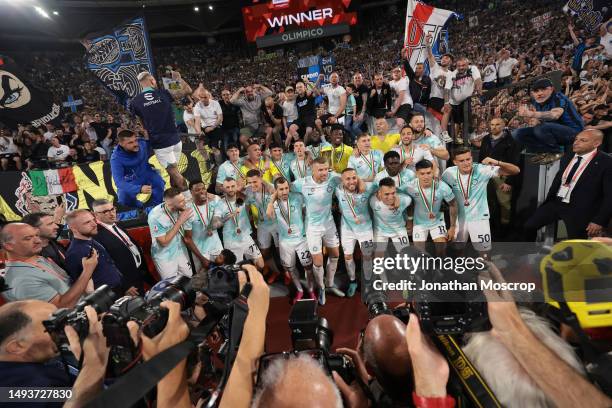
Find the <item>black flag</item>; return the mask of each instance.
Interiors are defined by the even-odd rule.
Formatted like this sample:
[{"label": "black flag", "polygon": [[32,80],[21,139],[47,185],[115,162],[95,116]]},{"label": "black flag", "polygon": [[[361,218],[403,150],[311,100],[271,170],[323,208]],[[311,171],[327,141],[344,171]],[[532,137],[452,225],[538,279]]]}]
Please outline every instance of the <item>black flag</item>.
[{"label": "black flag", "polygon": [[38,127],[46,123],[56,121],[61,111],[61,106],[53,102],[53,96],[48,92],[35,87],[26,80],[23,73],[12,59],[6,56],[0,55],[0,121],[9,127],[14,127],[18,124],[29,124]]}]

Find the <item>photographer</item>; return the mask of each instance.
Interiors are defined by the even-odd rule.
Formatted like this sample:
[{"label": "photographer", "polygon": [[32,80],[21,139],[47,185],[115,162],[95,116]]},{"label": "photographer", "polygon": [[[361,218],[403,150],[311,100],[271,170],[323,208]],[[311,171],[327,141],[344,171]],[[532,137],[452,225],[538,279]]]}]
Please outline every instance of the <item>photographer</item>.
[{"label": "photographer", "polygon": [[[533,323],[533,319],[525,320],[519,312],[510,292],[485,290],[488,303],[489,318],[493,328],[489,335],[497,341],[498,352],[494,354],[496,362],[505,360],[499,357],[508,353],[515,360],[514,369],[526,373],[530,381],[537,389],[532,401],[522,401],[526,404],[511,405],[508,401],[500,401],[506,406],[533,406],[533,400],[541,400],[541,406],[576,407],[586,406],[591,407],[608,407],[612,405],[612,401],[579,373],[576,369],[575,356],[567,357],[567,349],[562,353],[563,348],[556,340],[556,347],[551,340],[543,338],[543,330]],[[497,394],[506,395],[500,390],[508,387],[510,379],[504,371],[504,379],[499,388],[495,389],[495,379],[485,378],[487,382],[491,381],[491,386]],[[490,272],[494,281],[503,284],[504,280],[500,272],[494,265],[490,264]],[[470,347],[468,342],[468,353],[475,352],[474,345]],[[508,399],[515,400],[517,395],[513,393]],[[536,394],[540,391],[544,393],[542,397]],[[487,375],[483,368],[483,377]],[[474,362],[478,365],[478,359]]]},{"label": "photographer", "polygon": [[[89,322],[89,334],[81,345],[73,328],[68,326],[64,329],[69,340],[71,350],[77,358],[83,353],[83,363],[76,381],[68,376],[61,362],[57,359],[59,351],[42,324],[56,309],[55,305],[35,300],[30,300],[10,303],[0,307],[0,373],[0,387],[20,388],[25,387],[72,387],[72,399],[65,403],[64,407],[80,407],[101,390],[102,383],[108,358],[108,350],[106,340],[102,334],[102,327],[93,308],[89,307],[85,308]],[[51,403],[43,404],[47,407],[58,407],[63,405],[59,402]],[[21,406],[43,406],[38,403],[22,403]]]},{"label": "photographer", "polygon": [[[241,343],[220,403],[219,408],[246,408],[250,406],[253,393],[253,373],[256,372],[258,360],[264,352],[266,321],[270,300],[269,289],[262,276],[254,266],[244,264],[243,268],[248,276],[252,289],[247,300],[249,311],[244,324]],[[246,280],[245,274],[239,274],[239,278],[241,290]]]}]

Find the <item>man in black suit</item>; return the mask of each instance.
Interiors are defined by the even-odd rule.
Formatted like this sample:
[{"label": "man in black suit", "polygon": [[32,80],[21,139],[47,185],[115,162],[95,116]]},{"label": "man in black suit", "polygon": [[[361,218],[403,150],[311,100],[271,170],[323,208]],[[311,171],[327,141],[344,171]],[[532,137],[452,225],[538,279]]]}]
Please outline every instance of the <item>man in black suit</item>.
[{"label": "man in black suit", "polygon": [[567,228],[568,238],[573,239],[601,236],[608,227],[612,213],[612,156],[597,150],[603,140],[603,134],[600,130],[592,129],[586,129],[577,135],[573,144],[573,153],[567,154],[561,161],[560,168],[553,182],[546,200],[536,211],[525,224],[526,231],[533,231],[562,218]]},{"label": "man in black suit", "polygon": [[[499,240],[503,236],[507,235],[509,227],[512,223],[516,201],[521,184],[522,174],[512,176],[500,176],[492,178],[489,182],[488,187],[488,193],[489,207],[491,210],[491,216],[492,230],[495,240]],[[517,142],[513,139],[509,130],[505,128],[506,124],[505,120],[501,118],[493,118],[490,122],[490,133],[486,135],[479,141],[473,144],[480,146],[479,156],[480,160],[489,157],[493,159],[513,164],[520,167],[520,153],[521,149]]]},{"label": "man in black suit", "polygon": [[116,224],[117,218],[116,209],[112,203],[104,199],[97,199],[92,204],[92,208],[99,227],[96,240],[105,247],[117,267],[124,277],[126,287],[135,287],[141,295],[145,293],[143,286],[144,281],[148,281],[152,283],[141,248],[130,238],[126,231],[121,228]]}]

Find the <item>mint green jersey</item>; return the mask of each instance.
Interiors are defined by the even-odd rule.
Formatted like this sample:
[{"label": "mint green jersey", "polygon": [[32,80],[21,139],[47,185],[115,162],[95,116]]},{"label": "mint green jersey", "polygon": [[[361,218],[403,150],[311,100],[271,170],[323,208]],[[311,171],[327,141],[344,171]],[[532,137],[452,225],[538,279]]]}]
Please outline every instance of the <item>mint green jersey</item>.
[{"label": "mint green jersey", "polygon": [[[439,210],[443,201],[450,203],[455,197],[450,187],[443,181],[434,181],[435,185],[435,193],[433,199],[433,207],[432,204],[432,196],[433,192],[432,187],[419,189],[419,180],[415,179],[407,185],[406,192],[413,198],[414,206],[414,225],[423,226],[427,228],[432,228],[440,223],[444,224],[444,214]],[[430,213],[434,215],[434,219],[430,219]]]},{"label": "mint green jersey", "polygon": [[[400,191],[404,192],[409,183],[415,179],[415,173],[411,170],[406,168],[401,170],[399,174],[393,177],[390,177],[394,180],[396,188]],[[383,179],[389,177],[388,170],[384,169],[378,173],[374,181],[377,185]]]},{"label": "mint green jersey", "polygon": [[412,201],[410,196],[397,193],[400,199],[399,208],[393,209],[385,204],[374,194],[370,199],[370,206],[372,210],[374,225],[374,235],[385,236],[392,236],[399,233],[406,234],[406,222],[404,216],[405,210],[411,205]]},{"label": "mint green jersey", "polygon": [[[489,166],[474,162],[471,179],[468,184],[469,175],[460,175],[457,166],[447,168],[442,176],[442,180],[446,182],[451,188],[457,200],[458,206],[458,218],[463,221],[476,221],[489,219],[490,215],[487,198],[487,186],[490,179],[499,175],[499,166]],[[466,206],[466,200],[469,205]]]},{"label": "mint green jersey", "polygon": [[321,183],[316,183],[311,175],[295,181],[291,187],[291,191],[301,193],[304,198],[305,205],[307,212],[306,217],[308,228],[327,229],[330,223],[334,223],[331,211],[332,198],[336,187],[341,184],[341,177],[336,173],[330,172],[327,180]]},{"label": "mint green jersey", "polygon": [[341,223],[357,234],[366,232],[372,230],[372,221],[369,210],[369,201],[370,197],[378,188],[377,183],[366,183],[366,190],[362,193],[350,193],[341,186],[336,187],[335,192],[342,215]]},{"label": "mint green jersey", "polygon": [[285,243],[296,244],[304,240],[305,228],[303,217],[304,197],[298,193],[290,193],[287,201],[276,200],[273,205],[277,222],[280,241]]},{"label": "mint green jersey", "polygon": [[383,168],[383,158],[384,154],[379,150],[372,150],[366,155],[361,154],[357,157],[351,155],[348,161],[348,168],[352,168],[356,170],[358,176],[362,179],[368,179],[377,175],[379,170]]},{"label": "mint green jersey", "polygon": [[[237,206],[236,201],[229,201],[225,199],[221,199],[215,203],[214,216],[224,222],[223,227],[223,241],[225,247],[236,247],[252,233],[251,226],[245,205]],[[240,211],[238,215],[234,217],[229,217],[229,213],[236,211],[239,207]],[[237,233],[239,229],[241,233]]]},{"label": "mint green jersey", "polygon": [[[149,213],[148,218],[148,223],[152,239],[151,254],[154,259],[164,262],[171,261],[183,256],[187,256],[187,250],[182,240],[181,234],[177,233],[169,243],[165,246],[160,245],[155,238],[163,236],[172,229],[179,215],[177,211],[167,211],[164,202],[153,208]],[[190,219],[181,226],[183,231],[192,229]]]},{"label": "mint green jersey", "polygon": [[191,204],[193,211],[193,215],[191,219],[192,237],[195,244],[201,253],[219,253],[223,248],[217,229],[211,229],[212,236],[208,234],[214,215],[215,206],[221,201],[216,195],[214,198],[209,200],[206,204],[198,206],[194,203]]}]

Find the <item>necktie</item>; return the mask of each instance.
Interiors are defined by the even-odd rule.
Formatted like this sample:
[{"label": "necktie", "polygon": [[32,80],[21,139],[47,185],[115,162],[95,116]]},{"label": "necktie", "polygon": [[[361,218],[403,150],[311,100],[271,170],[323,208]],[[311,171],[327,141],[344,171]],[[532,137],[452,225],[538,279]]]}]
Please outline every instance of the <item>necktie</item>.
[{"label": "necktie", "polygon": [[580,165],[582,158],[582,156],[577,156],[577,159],[571,169],[565,181],[565,185],[569,185],[571,182]]}]

